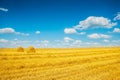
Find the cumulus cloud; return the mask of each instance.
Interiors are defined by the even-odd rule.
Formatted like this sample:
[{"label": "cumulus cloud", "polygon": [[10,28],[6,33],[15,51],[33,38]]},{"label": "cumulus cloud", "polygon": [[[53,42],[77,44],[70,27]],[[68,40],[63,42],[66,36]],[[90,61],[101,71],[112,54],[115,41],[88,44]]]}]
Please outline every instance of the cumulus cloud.
[{"label": "cumulus cloud", "polygon": [[86,32],[81,32],[78,34],[82,35],[86,34]]},{"label": "cumulus cloud", "polygon": [[26,36],[29,36],[31,34],[27,33],[15,32],[15,34]]},{"label": "cumulus cloud", "polygon": [[24,44],[32,42],[33,41],[27,40],[13,40],[15,41],[10,41],[12,42],[21,43],[19,44]]},{"label": "cumulus cloud", "polygon": [[15,33],[15,30],[12,28],[3,28],[1,29],[0,30],[0,34],[9,33]]},{"label": "cumulus cloud", "polygon": [[103,42],[109,42],[109,40],[105,39],[104,38]]},{"label": "cumulus cloud", "polygon": [[73,41],[73,39],[69,37],[65,37],[64,40],[64,42],[68,42]]},{"label": "cumulus cloud", "polygon": [[114,28],[113,32],[118,33],[120,33],[120,28]]},{"label": "cumulus cloud", "polygon": [[105,38],[111,38],[111,36],[110,35],[100,34],[94,33],[87,36],[87,37],[92,39]]},{"label": "cumulus cloud", "polygon": [[30,40],[20,40],[16,38],[12,40],[9,40],[9,45],[5,45],[8,47],[16,47],[20,46],[27,47],[33,45],[33,42]]},{"label": "cumulus cloud", "polygon": [[0,7],[0,11],[2,11],[7,12],[8,10],[8,9]]},{"label": "cumulus cloud", "polygon": [[[53,45],[47,40],[42,40],[44,41],[36,40],[38,41],[30,40],[20,40],[16,38],[12,40],[0,39],[0,47],[16,47],[21,46],[26,47],[30,46],[39,47],[49,47],[49,45]],[[8,46],[8,44],[9,44],[9,45]]]},{"label": "cumulus cloud", "polygon": [[79,45],[83,42],[80,40],[76,40],[71,44],[75,45]]},{"label": "cumulus cloud", "polygon": [[48,46],[49,42],[48,40],[44,40],[42,41],[41,41],[43,45],[44,46]]},{"label": "cumulus cloud", "polygon": [[19,34],[25,36],[29,36],[29,34],[28,33],[24,34],[26,33],[16,32],[15,29],[11,28],[1,28],[0,30],[0,34]]},{"label": "cumulus cloud", "polygon": [[120,43],[120,40],[113,40],[112,42],[116,43]]},{"label": "cumulus cloud", "polygon": [[0,39],[0,43],[7,43],[9,41],[5,39]]},{"label": "cumulus cloud", "polygon": [[40,31],[37,31],[34,33],[39,34],[40,34]]},{"label": "cumulus cloud", "polygon": [[48,40],[44,40],[40,42],[45,43],[47,43],[48,45],[49,41]]},{"label": "cumulus cloud", "polygon": [[65,28],[64,31],[66,34],[76,34],[78,32],[73,28]]},{"label": "cumulus cloud", "polygon": [[11,44],[10,45],[9,40],[1,38],[0,41],[0,48],[9,47]]},{"label": "cumulus cloud", "polygon": [[116,21],[116,20],[120,20],[120,12],[118,12],[116,16],[115,16],[113,20]]},{"label": "cumulus cloud", "polygon": [[100,44],[101,43],[95,42],[86,42],[85,45],[86,43],[88,47],[88,45],[91,46],[92,46]]},{"label": "cumulus cloud", "polygon": [[106,28],[111,28],[116,25],[118,24],[116,23],[111,22],[111,20],[107,18],[103,17],[89,16],[91,17],[89,17],[82,21],[80,21],[78,25],[73,27],[76,29],[80,29],[81,30],[86,29],[91,27],[92,28],[99,28],[97,27]]},{"label": "cumulus cloud", "polygon": [[29,36],[31,34],[27,33],[20,33],[24,36]]},{"label": "cumulus cloud", "polygon": [[13,40],[17,41],[19,39],[16,38]]},{"label": "cumulus cloud", "polygon": [[42,42],[39,40],[34,41],[37,43],[38,43]]},{"label": "cumulus cloud", "polygon": [[61,40],[53,40],[56,42],[61,42]]},{"label": "cumulus cloud", "polygon": [[68,45],[71,47],[80,47],[82,45],[82,41],[80,40],[75,40],[70,44]]}]

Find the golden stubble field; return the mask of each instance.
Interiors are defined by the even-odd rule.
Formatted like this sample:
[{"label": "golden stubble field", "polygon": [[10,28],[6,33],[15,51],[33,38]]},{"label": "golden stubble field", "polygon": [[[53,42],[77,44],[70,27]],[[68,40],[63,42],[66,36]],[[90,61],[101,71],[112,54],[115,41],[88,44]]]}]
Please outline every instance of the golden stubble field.
[{"label": "golden stubble field", "polygon": [[106,48],[59,48],[61,49],[56,48],[40,49],[36,48],[36,52],[29,52],[29,54],[25,48],[24,52],[16,52],[18,51],[14,48],[1,48],[0,51],[0,80],[120,80],[120,47],[110,47]]}]

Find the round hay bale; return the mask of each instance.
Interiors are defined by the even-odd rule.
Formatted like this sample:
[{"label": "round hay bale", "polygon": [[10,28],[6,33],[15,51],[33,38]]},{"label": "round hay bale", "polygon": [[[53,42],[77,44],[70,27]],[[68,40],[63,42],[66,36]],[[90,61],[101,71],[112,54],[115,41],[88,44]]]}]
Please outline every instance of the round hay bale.
[{"label": "round hay bale", "polygon": [[36,51],[34,47],[30,46],[30,48],[29,46],[27,52],[30,53],[35,53]]},{"label": "round hay bale", "polygon": [[17,52],[24,52],[24,48],[20,46],[20,47],[17,48]]}]

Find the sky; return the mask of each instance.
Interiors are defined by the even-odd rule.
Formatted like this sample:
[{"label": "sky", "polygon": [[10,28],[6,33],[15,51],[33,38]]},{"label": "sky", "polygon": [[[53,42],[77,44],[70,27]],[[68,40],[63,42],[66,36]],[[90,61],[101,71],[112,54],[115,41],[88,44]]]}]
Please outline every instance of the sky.
[{"label": "sky", "polygon": [[0,0],[0,46],[1,48],[8,47],[16,47],[20,46],[25,47],[32,46],[40,48],[56,48],[83,47],[99,47],[104,46],[102,47],[109,46],[120,46],[120,0]]}]

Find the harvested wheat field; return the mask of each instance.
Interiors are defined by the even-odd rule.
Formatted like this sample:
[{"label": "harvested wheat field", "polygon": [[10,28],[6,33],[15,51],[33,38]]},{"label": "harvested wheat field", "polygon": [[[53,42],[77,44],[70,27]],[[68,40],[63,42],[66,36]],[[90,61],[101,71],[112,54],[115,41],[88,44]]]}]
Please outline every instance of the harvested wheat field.
[{"label": "harvested wheat field", "polygon": [[107,48],[58,48],[38,49],[39,48],[35,49],[37,51],[35,52],[27,52],[27,49],[22,50],[21,52],[14,48],[1,48],[0,51],[0,80],[120,80],[120,47],[109,47]]}]

